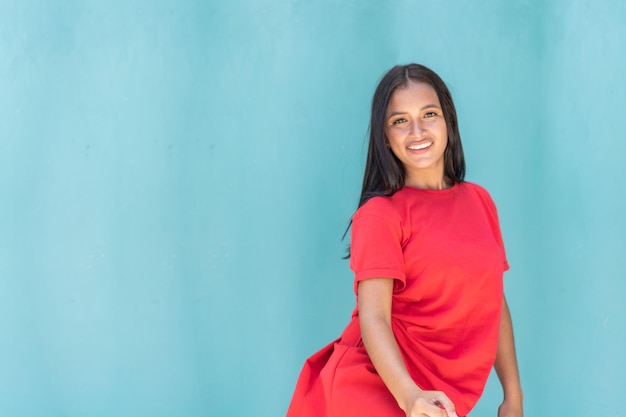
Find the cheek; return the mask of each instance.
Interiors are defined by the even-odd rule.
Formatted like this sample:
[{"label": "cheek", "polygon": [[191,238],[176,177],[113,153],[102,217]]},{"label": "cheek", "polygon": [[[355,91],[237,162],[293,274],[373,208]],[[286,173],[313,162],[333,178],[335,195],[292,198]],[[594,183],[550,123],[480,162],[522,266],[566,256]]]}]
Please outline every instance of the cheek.
[{"label": "cheek", "polygon": [[445,138],[446,140],[446,142],[448,137],[447,132],[447,126],[444,122],[440,129],[441,135],[441,136]]},{"label": "cheek", "polygon": [[393,145],[393,143],[401,143],[403,140],[404,135],[402,129],[395,128],[392,130],[389,129],[385,131],[385,135],[387,142]]}]

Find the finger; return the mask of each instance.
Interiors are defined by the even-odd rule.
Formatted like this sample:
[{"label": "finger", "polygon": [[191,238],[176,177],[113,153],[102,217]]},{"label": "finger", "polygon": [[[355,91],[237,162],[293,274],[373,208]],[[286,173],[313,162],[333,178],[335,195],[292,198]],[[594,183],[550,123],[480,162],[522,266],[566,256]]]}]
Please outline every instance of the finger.
[{"label": "finger", "polygon": [[442,394],[436,396],[435,399],[437,401],[437,405],[439,405],[444,408],[445,411],[447,415],[447,417],[458,417],[455,410],[455,407],[452,401],[443,393],[440,393]]},{"label": "finger", "polygon": [[[421,412],[420,416],[437,417],[452,417],[454,416],[453,415],[447,414],[447,410],[437,405],[433,404],[425,404]],[[454,417],[455,417],[457,416],[455,414]]]}]

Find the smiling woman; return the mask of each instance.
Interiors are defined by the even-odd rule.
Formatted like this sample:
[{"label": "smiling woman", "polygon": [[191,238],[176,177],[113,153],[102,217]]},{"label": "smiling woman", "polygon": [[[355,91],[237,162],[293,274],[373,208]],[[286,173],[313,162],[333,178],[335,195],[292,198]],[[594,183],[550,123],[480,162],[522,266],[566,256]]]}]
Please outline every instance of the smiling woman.
[{"label": "smiling woman", "polygon": [[405,184],[419,188],[436,189],[442,189],[449,188],[453,181],[442,176],[444,161],[443,155],[447,145],[447,130],[445,120],[436,92],[430,84],[410,81],[406,86],[397,88],[391,96],[387,111],[387,123],[385,130],[388,145],[394,154],[402,163],[406,171]]},{"label": "smiling woman", "polygon": [[381,80],[373,99],[368,155],[359,207],[352,219],[350,266],[354,273],[357,304],[351,321],[338,339],[308,359],[301,373],[287,416],[292,417],[398,417],[409,416],[452,417],[467,415],[479,399],[493,365],[503,385],[505,397],[498,417],[522,417],[522,396],[513,341],[511,321],[503,290],[503,274],[508,268],[495,205],[485,188],[464,181],[465,165],[454,105],[446,86],[434,72],[423,66],[412,64],[392,68]]}]

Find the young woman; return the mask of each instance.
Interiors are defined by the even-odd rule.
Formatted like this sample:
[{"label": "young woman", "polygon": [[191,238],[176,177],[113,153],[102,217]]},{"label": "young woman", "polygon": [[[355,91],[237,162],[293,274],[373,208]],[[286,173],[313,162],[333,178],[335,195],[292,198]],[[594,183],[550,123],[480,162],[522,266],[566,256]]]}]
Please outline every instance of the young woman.
[{"label": "young woman", "polygon": [[340,338],[308,359],[300,375],[287,417],[454,417],[467,415],[478,400],[493,365],[503,386],[504,400],[498,411],[498,417],[522,417],[522,395],[515,352],[510,314],[503,294],[503,272],[508,269],[495,205],[485,189],[464,180],[465,164],[454,105],[447,87],[437,74],[420,64],[393,67],[381,80],[373,97],[369,147],[359,207],[352,219],[350,265],[355,274],[357,305],[352,318]]}]

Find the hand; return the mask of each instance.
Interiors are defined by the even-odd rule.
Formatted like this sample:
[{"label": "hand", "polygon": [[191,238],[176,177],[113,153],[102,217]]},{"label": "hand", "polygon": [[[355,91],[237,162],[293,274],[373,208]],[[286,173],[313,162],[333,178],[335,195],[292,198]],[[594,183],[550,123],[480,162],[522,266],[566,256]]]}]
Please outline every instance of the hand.
[{"label": "hand", "polygon": [[523,411],[521,403],[517,404],[511,401],[507,401],[505,400],[498,409],[498,417],[523,417]]},{"label": "hand", "polygon": [[406,417],[458,417],[455,411],[454,403],[441,391],[423,391],[419,390],[408,402],[405,409]]}]

